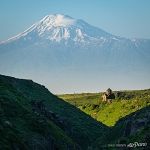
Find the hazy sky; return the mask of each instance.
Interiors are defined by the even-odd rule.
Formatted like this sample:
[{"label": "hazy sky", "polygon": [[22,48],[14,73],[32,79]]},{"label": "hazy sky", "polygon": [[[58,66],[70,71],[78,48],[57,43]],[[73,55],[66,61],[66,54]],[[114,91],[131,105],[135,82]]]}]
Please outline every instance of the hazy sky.
[{"label": "hazy sky", "polygon": [[150,0],[1,0],[0,3],[0,41],[6,39],[15,35],[29,27],[35,22],[39,20],[45,16],[45,15],[57,13],[62,13],[70,16],[74,18],[79,18],[84,20],[93,25],[101,28],[113,34],[121,36],[130,38],[134,37],[141,38],[150,38]]}]

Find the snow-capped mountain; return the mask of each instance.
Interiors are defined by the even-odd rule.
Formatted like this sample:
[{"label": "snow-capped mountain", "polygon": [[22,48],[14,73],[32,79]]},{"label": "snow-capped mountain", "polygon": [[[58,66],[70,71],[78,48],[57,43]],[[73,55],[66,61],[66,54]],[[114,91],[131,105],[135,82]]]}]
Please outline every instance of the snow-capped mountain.
[{"label": "snow-capped mountain", "polygon": [[[66,91],[71,92],[83,90],[84,91],[98,90],[97,83],[102,84],[103,82],[102,88],[109,86],[121,88],[138,88],[147,86],[150,82],[147,80],[143,80],[150,74],[150,40],[146,39],[130,39],[124,38],[110,34],[101,29],[91,25],[82,20],[75,19],[65,15],[59,14],[55,14],[46,16],[42,19],[23,32],[7,40],[0,43],[0,73],[23,78],[31,78],[39,82],[46,84],[49,88],[55,92],[61,92]],[[120,81],[116,82],[118,79],[127,81],[125,83],[120,84]],[[58,83],[63,84],[62,88]],[[113,85],[117,83],[116,87]],[[89,88],[89,83],[91,87]],[[131,82],[134,81],[134,84]]]},{"label": "snow-capped mountain", "polygon": [[[41,40],[48,40],[52,42],[71,41],[79,43],[80,42],[87,42],[87,43],[91,41],[103,40],[108,37],[112,37],[111,34],[107,33],[104,31],[98,28],[91,26],[87,23],[82,20],[78,20],[71,18],[71,17],[59,14],[54,14],[56,15],[49,15],[44,17],[43,19],[38,22],[34,24],[28,29],[22,33],[6,41],[0,43],[8,43],[19,39],[26,40],[35,40],[35,37]],[[92,32],[91,30],[92,28]]]}]

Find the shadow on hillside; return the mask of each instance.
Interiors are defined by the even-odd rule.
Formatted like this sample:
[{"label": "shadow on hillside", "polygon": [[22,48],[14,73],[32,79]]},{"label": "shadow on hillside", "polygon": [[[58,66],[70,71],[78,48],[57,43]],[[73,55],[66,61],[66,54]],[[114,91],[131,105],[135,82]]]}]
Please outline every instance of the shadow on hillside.
[{"label": "shadow on hillside", "polygon": [[[51,120],[65,132],[76,143],[83,149],[87,149],[93,147],[102,149],[101,146],[105,144],[129,142],[131,136],[136,136],[139,130],[142,130],[143,126],[147,130],[149,129],[150,119],[150,108],[148,107],[144,108],[133,113],[119,120],[114,127],[109,127],[100,122],[97,121],[90,116],[86,114],[79,109],[72,105],[59,98],[48,91],[45,87],[33,82],[34,81],[13,78],[0,75],[0,86],[2,95],[7,94],[11,94],[10,97],[14,96],[20,105],[25,106],[24,104],[31,105],[32,111],[37,113],[46,118]],[[143,131],[143,135],[140,136],[145,140],[149,138],[147,134],[145,138],[145,131]],[[21,99],[17,99],[17,97],[21,97]],[[140,137],[136,139],[140,141]]]},{"label": "shadow on hillside", "polygon": [[97,138],[101,136],[105,136],[105,134],[108,130],[109,128],[105,125],[101,123],[100,123],[74,106],[71,105],[54,95],[50,92],[45,87],[40,85],[36,83],[31,80],[27,80],[12,78],[13,77],[4,76],[0,75],[0,95],[5,96],[13,101],[12,97],[14,98],[15,102],[18,102],[20,106],[21,106],[28,109],[31,108],[31,109],[35,114],[39,115],[41,119],[40,121],[42,121],[42,117],[47,118],[47,120],[51,120],[53,122],[59,127],[72,139],[83,149],[87,149],[87,147],[91,146]]},{"label": "shadow on hillside", "polygon": [[[111,127],[110,128],[106,135],[103,139],[99,138],[95,143],[96,143],[98,148],[103,148],[103,146],[106,148],[110,149],[113,148],[117,149],[118,148],[123,149],[138,148],[136,149],[149,150],[150,148],[150,111],[150,107],[148,106],[144,108],[132,113],[131,114],[126,116],[118,121],[115,126]],[[143,146],[139,147],[138,143],[144,143]],[[137,145],[134,145],[135,143],[136,142]],[[134,147],[131,147],[129,146],[133,146]],[[122,145],[119,145],[120,144]],[[121,147],[122,146],[124,147]]]},{"label": "shadow on hillside", "polygon": [[[126,144],[126,146],[131,142],[141,142],[150,143],[149,139],[150,135],[143,132],[143,129],[149,131],[150,119],[150,107],[148,106],[139,110],[136,111],[124,117],[117,121],[117,122],[114,127],[110,127],[94,119],[89,115],[88,115],[79,109],[75,106],[70,104],[59,98],[62,101],[66,104],[77,112],[78,116],[81,116],[78,114],[82,114],[84,117],[82,124],[85,120],[86,124],[88,122],[95,122],[95,125],[99,124],[99,126],[97,127],[101,128],[101,132],[100,136],[95,136],[94,142],[92,147],[100,149],[106,148],[110,149],[112,148],[107,146],[110,144],[110,145],[113,144],[114,146],[114,143],[119,144]],[[139,138],[135,137],[139,134],[140,134],[141,138]],[[148,149],[149,147],[149,145],[148,145],[143,149]]]},{"label": "shadow on hillside", "polygon": [[80,145],[83,149],[87,149],[87,147],[90,147],[95,140],[101,136],[102,137],[104,137],[107,132],[111,129],[101,122],[99,122],[93,118],[89,115],[85,113],[78,108],[66,102],[62,99],[61,99],[56,96],[56,98],[61,104],[61,106],[56,110],[57,111],[53,110],[56,114],[60,115],[60,119],[62,119],[64,124],[65,132]]}]

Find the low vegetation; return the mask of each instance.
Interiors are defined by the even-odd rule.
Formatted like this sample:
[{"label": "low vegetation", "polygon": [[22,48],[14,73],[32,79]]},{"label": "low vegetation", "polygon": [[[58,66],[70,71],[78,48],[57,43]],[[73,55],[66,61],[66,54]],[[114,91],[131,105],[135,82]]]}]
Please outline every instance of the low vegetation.
[{"label": "low vegetation", "polygon": [[112,103],[111,104],[102,101],[102,93],[91,93],[73,94],[69,94],[59,95],[59,97],[63,99],[69,103],[73,105],[74,105],[87,114],[91,115],[90,116],[98,121],[103,123],[108,126],[114,126],[118,120],[132,113],[145,107],[150,105],[150,89],[146,89],[148,90],[144,90],[126,91],[115,91],[116,99],[112,101]]},{"label": "low vegetation", "polygon": [[98,137],[103,136],[109,129],[104,125],[99,123],[88,115],[87,115],[74,106],[66,102],[54,95],[49,92],[45,87],[34,82],[30,80],[24,80],[0,75],[0,138],[0,149],[20,149],[18,150],[27,149],[35,149],[39,150],[46,149],[50,149],[54,150],[57,149],[64,150],[68,149],[71,150],[86,149],[91,146]]},{"label": "low vegetation", "polygon": [[143,143],[147,146],[143,147],[134,147],[135,149],[139,149],[146,150],[150,149],[150,144],[149,146],[150,140],[150,89],[145,89],[147,90],[143,90],[121,91],[114,91],[115,97],[115,99],[111,102],[113,103],[103,102],[102,99],[102,94],[104,93],[90,93],[74,94],[70,94],[58,95],[67,102],[75,106],[85,113],[89,115],[93,118],[101,123],[102,123],[109,127],[109,131],[107,131],[103,137],[99,137],[93,144],[93,149],[99,150],[100,149],[117,150],[115,149],[121,148],[118,146],[124,146],[124,148],[130,148],[127,146],[132,146],[135,142],[139,143]]},{"label": "low vegetation", "polygon": [[[94,93],[72,94],[62,95],[56,96],[49,92],[45,87],[30,80],[24,80],[0,75],[0,149],[5,150],[17,149],[18,150],[91,150],[116,149],[116,147],[109,147],[110,144],[125,143],[127,144],[131,142],[141,142],[150,143],[149,139],[150,135],[150,90],[132,91],[126,91],[116,92],[116,99],[111,103],[102,102],[101,97],[102,93]],[[150,149],[149,145],[143,149]]]}]

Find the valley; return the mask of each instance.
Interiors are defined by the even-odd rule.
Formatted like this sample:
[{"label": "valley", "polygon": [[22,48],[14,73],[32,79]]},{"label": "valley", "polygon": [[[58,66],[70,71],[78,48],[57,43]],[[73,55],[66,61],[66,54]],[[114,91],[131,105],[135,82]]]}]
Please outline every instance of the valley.
[{"label": "valley", "polygon": [[150,113],[150,90],[130,91],[119,91],[118,97],[110,104],[105,103],[101,101],[101,93],[68,94],[55,96],[44,86],[36,83],[31,80],[19,79],[2,75],[0,75],[0,145],[0,149],[5,150],[5,149],[32,150],[51,150],[86,150],[117,149],[116,144],[123,144],[127,147],[132,146],[134,142],[147,143],[143,150],[149,149]]}]

